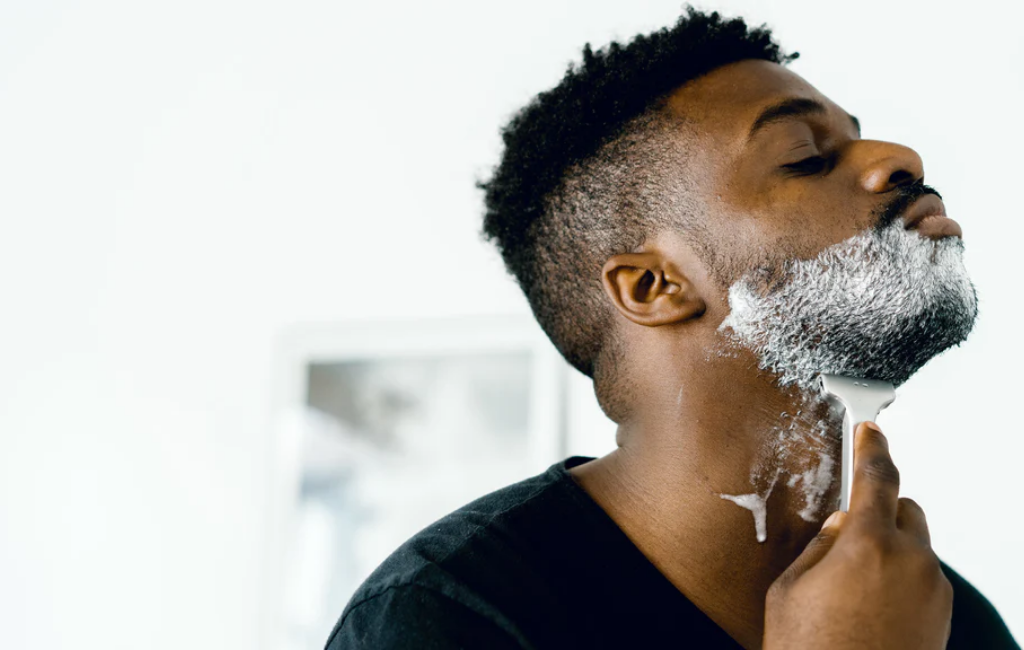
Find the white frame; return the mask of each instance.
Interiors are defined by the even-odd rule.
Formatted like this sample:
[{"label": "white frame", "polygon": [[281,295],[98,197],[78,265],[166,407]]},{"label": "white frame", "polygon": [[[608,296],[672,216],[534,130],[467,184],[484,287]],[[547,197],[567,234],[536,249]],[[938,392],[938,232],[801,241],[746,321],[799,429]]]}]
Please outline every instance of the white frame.
[{"label": "white frame", "polygon": [[288,534],[293,527],[301,480],[302,414],[306,404],[308,367],[312,363],[365,359],[422,357],[482,352],[528,351],[534,361],[531,376],[528,460],[538,473],[565,457],[568,444],[565,407],[569,369],[532,317],[518,315],[387,322],[358,321],[293,327],[283,333],[278,342],[274,371],[275,383],[267,489],[267,515],[264,540],[261,646],[266,650],[280,650],[284,637],[284,591]]}]

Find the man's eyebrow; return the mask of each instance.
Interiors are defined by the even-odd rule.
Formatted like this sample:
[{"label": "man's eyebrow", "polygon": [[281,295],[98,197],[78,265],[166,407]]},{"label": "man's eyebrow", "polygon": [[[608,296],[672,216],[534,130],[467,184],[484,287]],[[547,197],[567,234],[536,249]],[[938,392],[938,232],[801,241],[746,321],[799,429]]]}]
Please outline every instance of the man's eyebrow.
[{"label": "man's eyebrow", "polygon": [[[753,123],[748,135],[748,139],[752,138],[757,132],[769,125],[779,121],[794,117],[799,117],[809,115],[820,115],[827,114],[828,110],[825,105],[816,100],[805,98],[790,98],[778,102],[767,107],[760,113]],[[861,131],[859,120],[854,116],[847,114],[859,135]]]}]

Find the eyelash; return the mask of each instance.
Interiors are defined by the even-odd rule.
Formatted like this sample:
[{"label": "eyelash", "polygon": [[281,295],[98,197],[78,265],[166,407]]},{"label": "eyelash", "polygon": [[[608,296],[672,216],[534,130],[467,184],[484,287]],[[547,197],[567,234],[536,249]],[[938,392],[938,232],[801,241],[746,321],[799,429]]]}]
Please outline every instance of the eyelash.
[{"label": "eyelash", "polygon": [[819,173],[826,170],[829,165],[830,160],[823,156],[818,155],[809,157],[793,163],[782,165],[782,168],[793,172],[797,175],[811,175]]}]

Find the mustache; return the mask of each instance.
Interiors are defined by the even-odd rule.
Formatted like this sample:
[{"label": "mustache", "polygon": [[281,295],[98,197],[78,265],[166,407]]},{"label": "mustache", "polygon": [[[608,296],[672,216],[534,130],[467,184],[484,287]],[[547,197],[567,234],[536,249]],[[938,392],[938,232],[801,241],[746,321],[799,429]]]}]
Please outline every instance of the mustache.
[{"label": "mustache", "polygon": [[938,191],[932,187],[919,182],[897,186],[893,191],[893,197],[876,212],[877,220],[874,228],[876,232],[882,231],[899,219],[902,219],[904,213],[916,200],[925,195],[932,194],[942,198]]}]

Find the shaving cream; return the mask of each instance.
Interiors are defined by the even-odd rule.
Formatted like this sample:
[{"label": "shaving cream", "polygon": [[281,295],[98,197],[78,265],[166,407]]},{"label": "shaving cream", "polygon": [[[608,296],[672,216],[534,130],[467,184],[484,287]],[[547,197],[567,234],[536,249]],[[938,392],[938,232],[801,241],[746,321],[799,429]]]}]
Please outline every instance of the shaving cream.
[{"label": "shaving cream", "polygon": [[[803,390],[805,407],[795,418],[780,413],[780,425],[767,432],[765,452],[750,473],[751,485],[765,484],[765,475],[773,476],[767,490],[745,494],[720,496],[752,512],[758,543],[767,539],[767,500],[779,476],[786,475],[786,487],[803,492],[805,503],[798,515],[806,521],[817,521],[828,505],[823,501],[835,479],[835,444],[828,444],[830,422],[811,420],[809,414],[821,400],[817,380],[821,372],[881,379],[900,385],[935,355],[965,340],[977,317],[977,296],[963,263],[963,242],[955,237],[932,240],[904,227],[900,219],[883,228],[868,230],[825,249],[811,260],[786,260],[779,269],[758,269],[731,285],[728,295],[730,313],[718,329],[730,344],[753,351],[761,369],[774,373],[781,388],[794,385]],[[731,356],[727,350],[718,350],[719,356]]]},{"label": "shaving cream", "polygon": [[807,522],[819,521],[834,505],[826,500],[837,477],[836,473],[838,448],[837,441],[831,432],[835,427],[835,422],[817,417],[818,407],[829,404],[819,394],[807,394],[802,397],[802,407],[794,416],[784,412],[779,415],[779,424],[765,433],[765,442],[751,470],[749,481],[754,491],[746,494],[719,494],[718,496],[750,511],[753,516],[757,541],[763,543],[767,538],[767,502],[778,482],[783,481],[789,492],[804,499],[797,514]]},{"label": "shaving cream", "polygon": [[963,263],[963,241],[956,236],[933,240],[905,228],[901,219],[880,230],[870,229],[821,251],[813,260],[786,260],[779,269],[760,269],[741,278],[730,287],[728,297],[730,311],[718,331],[757,355],[760,368],[777,374],[780,386],[796,385],[807,391],[817,391],[817,377],[822,373],[881,379],[899,386],[931,358],[966,339],[977,317],[977,296]]},{"label": "shaving cream", "polygon": [[736,495],[721,494],[720,497],[724,499],[729,500],[746,509],[750,510],[754,518],[756,539],[760,543],[766,542],[767,536],[767,510],[766,505],[767,495],[763,497],[755,493],[750,494]]}]

